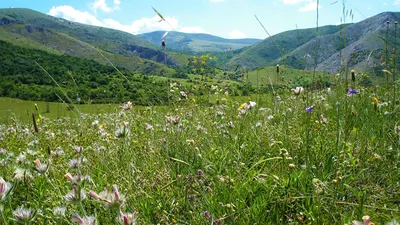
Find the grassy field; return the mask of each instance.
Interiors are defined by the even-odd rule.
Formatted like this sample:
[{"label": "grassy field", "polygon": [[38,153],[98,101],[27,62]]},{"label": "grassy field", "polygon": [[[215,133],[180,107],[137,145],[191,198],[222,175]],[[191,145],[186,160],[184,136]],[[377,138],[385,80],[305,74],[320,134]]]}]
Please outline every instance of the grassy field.
[{"label": "grassy field", "polygon": [[[400,153],[399,107],[393,104],[393,92],[379,87],[368,89],[355,85],[348,95],[348,89],[341,84],[333,88],[314,92],[307,89],[299,95],[295,95],[289,90],[281,89],[270,95],[235,98],[221,94],[213,105],[198,105],[193,95],[168,107],[143,107],[122,111],[118,105],[100,105],[78,106],[83,113],[79,118],[62,106],[59,114],[57,104],[50,104],[50,114],[42,113],[45,118],[37,123],[39,132],[35,132],[29,117],[34,110],[34,102],[25,102],[1,98],[1,118],[6,119],[0,126],[0,182],[3,186],[0,195],[0,220],[4,224],[71,224],[76,222],[82,225],[94,220],[101,224],[343,224],[366,220],[368,215],[374,224],[383,224],[400,218],[400,193],[398,164]],[[41,112],[46,111],[46,103],[38,103]]]},{"label": "grassy field", "polygon": [[14,120],[22,122],[32,122],[32,113],[38,113],[35,109],[35,105],[36,103],[39,109],[38,112],[44,117],[51,119],[55,119],[67,117],[77,117],[78,113],[77,109],[78,110],[83,113],[97,114],[117,112],[115,111],[118,110],[118,105],[114,104],[107,104],[85,105],[74,105],[76,106],[60,103],[50,103],[35,101],[28,101],[2,97],[0,100],[0,122],[5,124],[10,122]]}]

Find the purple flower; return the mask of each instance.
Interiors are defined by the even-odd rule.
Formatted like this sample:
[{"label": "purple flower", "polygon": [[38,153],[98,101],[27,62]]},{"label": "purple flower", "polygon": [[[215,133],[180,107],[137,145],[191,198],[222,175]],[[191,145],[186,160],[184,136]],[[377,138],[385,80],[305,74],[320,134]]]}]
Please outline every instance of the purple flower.
[{"label": "purple flower", "polygon": [[348,92],[348,96],[352,95],[353,94],[357,94],[358,92],[358,91],[351,88],[349,88]]},{"label": "purple flower", "polygon": [[208,219],[210,219],[211,216],[209,211],[204,211],[203,214],[203,216],[207,218]]},{"label": "purple flower", "polygon": [[314,107],[315,106],[311,106],[309,107],[308,107],[305,109],[307,113],[310,113]]}]

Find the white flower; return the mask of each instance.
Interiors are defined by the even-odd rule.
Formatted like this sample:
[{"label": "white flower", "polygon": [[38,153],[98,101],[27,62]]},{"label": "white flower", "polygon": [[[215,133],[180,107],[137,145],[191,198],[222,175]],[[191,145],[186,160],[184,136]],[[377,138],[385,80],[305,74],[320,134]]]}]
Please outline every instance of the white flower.
[{"label": "white flower", "polygon": [[16,159],[17,164],[18,163],[23,163],[21,162],[25,161],[26,157],[26,153],[25,152],[21,152],[17,158]]},{"label": "white flower", "polygon": [[59,146],[60,147],[57,147],[55,151],[51,151],[51,155],[58,156],[56,157],[63,155],[64,153],[63,148]]},{"label": "white flower", "polygon": [[96,218],[91,216],[89,217],[80,217],[79,214],[75,213],[72,217],[72,222],[75,222],[82,225],[96,225],[97,223],[96,219],[94,219]]},{"label": "white flower", "polygon": [[250,101],[249,103],[249,107],[250,109],[255,107],[256,106],[256,102]]},{"label": "white flower", "polygon": [[87,159],[85,158],[80,158],[78,159],[73,159],[69,161],[69,166],[71,169],[75,169],[80,167],[83,163],[87,162]]},{"label": "white flower", "polygon": [[64,200],[70,203],[75,203],[83,200],[86,199],[86,194],[84,190],[82,189],[81,188],[79,195],[78,192],[78,187],[76,186],[74,186],[73,190],[72,190],[69,192],[64,196]]},{"label": "white flower", "polygon": [[31,179],[33,178],[29,170],[25,169],[17,168],[14,172],[14,179],[20,181],[22,181],[27,179]]},{"label": "white flower", "polygon": [[296,95],[301,95],[299,94],[303,93],[304,89],[302,86],[298,86],[300,87],[296,87],[295,89],[292,89],[292,92]]},{"label": "white flower", "polygon": [[33,210],[24,208],[24,206],[22,206],[13,211],[13,214],[18,223],[26,224],[32,220],[35,214],[35,211]]},{"label": "white flower", "polygon": [[63,217],[65,216],[66,208],[64,207],[57,207],[53,209],[53,215],[56,217]]},{"label": "white flower", "polygon": [[128,110],[132,109],[133,106],[131,102],[129,100],[127,103],[119,107],[123,110]]},{"label": "white flower", "polygon": [[124,122],[124,125],[118,124],[117,126],[117,130],[115,131],[115,135],[117,138],[121,138],[126,137],[129,133],[129,124],[128,122]]},{"label": "white flower", "polygon": [[93,124],[91,124],[93,128],[98,129],[99,127],[99,120],[96,120],[91,123]]}]

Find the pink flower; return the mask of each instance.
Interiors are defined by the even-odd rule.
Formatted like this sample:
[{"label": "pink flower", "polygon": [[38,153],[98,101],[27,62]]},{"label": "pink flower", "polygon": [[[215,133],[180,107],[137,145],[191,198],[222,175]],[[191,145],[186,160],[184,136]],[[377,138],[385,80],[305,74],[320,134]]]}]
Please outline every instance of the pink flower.
[{"label": "pink flower", "polygon": [[96,219],[94,219],[96,218],[91,216],[89,217],[80,217],[79,214],[75,213],[72,217],[71,221],[82,225],[96,225],[97,223]]},{"label": "pink flower", "polygon": [[8,194],[12,186],[11,184],[7,182],[1,177],[0,178],[0,200],[4,199]]},{"label": "pink flower", "polygon": [[120,219],[121,223],[123,223],[125,225],[134,225],[136,224],[137,214],[136,212],[130,213],[124,213],[120,211]]}]

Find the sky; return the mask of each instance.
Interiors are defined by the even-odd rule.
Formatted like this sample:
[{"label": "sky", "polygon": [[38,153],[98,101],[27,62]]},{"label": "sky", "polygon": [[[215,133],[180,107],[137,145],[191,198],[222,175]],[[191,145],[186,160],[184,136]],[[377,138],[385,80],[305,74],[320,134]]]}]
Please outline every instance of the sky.
[{"label": "sky", "polygon": [[[0,8],[28,8],[57,17],[77,22],[116,29],[135,34],[144,33],[159,30],[172,30],[190,33],[206,33],[226,38],[265,38],[269,36],[256,19],[256,15],[270,35],[289,30],[317,27],[317,0],[0,0]],[[385,11],[400,11],[400,0],[319,0],[318,9],[318,26],[329,25],[337,25],[344,22],[357,22]],[[167,20],[160,22],[160,18],[152,8],[153,7]],[[343,5],[348,14],[343,14]]]}]

